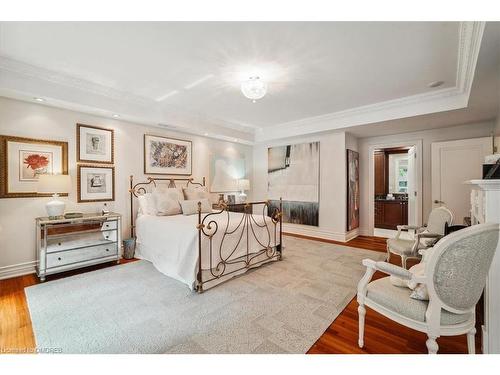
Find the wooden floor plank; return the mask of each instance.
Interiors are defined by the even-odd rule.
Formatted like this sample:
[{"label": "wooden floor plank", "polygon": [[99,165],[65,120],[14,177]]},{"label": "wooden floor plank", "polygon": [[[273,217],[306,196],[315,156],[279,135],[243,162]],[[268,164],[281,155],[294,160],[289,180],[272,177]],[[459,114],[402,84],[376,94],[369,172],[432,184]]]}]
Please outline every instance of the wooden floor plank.
[{"label": "wooden floor plank", "polygon": [[[363,353],[426,353],[425,335],[402,326],[367,308],[365,332],[365,347],[361,350],[357,344],[358,336],[357,303],[354,298],[344,310],[310,349],[307,353],[314,354],[321,354],[340,353],[344,354]],[[4,280],[0,280],[0,353],[18,350],[35,349],[35,342],[27,303],[24,292],[24,288],[39,283],[37,277],[33,274]],[[346,243],[329,240],[320,241],[358,248],[386,252],[385,238],[366,236],[360,236]],[[438,339],[440,347],[440,353],[467,353],[467,348],[465,335],[455,337],[446,337]],[[48,281],[96,269],[113,266],[111,263],[68,272],[47,277]],[[477,353],[480,349],[478,335],[476,335],[477,347]],[[398,264],[399,259],[391,259],[391,262]],[[376,273],[375,278],[382,277],[382,274]],[[298,237],[307,238],[299,235],[287,234]],[[122,263],[129,262],[123,259]]]}]

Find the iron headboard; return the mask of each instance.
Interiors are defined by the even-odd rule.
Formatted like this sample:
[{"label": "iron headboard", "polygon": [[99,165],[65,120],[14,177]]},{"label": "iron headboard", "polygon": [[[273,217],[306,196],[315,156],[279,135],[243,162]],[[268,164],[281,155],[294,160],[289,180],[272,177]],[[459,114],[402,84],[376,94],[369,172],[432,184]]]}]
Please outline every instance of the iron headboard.
[{"label": "iron headboard", "polygon": [[193,185],[205,187],[205,177],[202,178],[202,182],[194,182],[194,178],[190,177],[179,178],[173,177],[148,177],[146,182],[134,183],[133,179],[133,175],[130,175],[129,182],[130,203],[131,225],[131,238],[135,238],[134,210],[133,202],[134,198],[147,193],[147,187],[157,187],[157,181],[168,181],[168,188],[176,188],[176,181],[181,181],[186,183],[186,187]]}]

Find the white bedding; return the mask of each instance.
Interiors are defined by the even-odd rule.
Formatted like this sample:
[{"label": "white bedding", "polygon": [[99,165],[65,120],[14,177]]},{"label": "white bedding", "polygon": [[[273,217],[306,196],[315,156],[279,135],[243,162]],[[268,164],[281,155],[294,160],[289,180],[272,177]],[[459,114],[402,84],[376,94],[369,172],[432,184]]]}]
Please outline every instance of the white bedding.
[{"label": "white bedding", "polygon": [[[136,257],[150,261],[161,272],[188,285],[191,289],[195,288],[199,257],[198,252],[198,231],[196,227],[198,220],[198,215],[184,215],[164,216],[140,215],[136,221],[137,248]],[[207,270],[215,267],[221,259],[219,250],[223,237],[222,257],[227,258],[237,245],[237,251],[231,255],[231,259],[246,254],[246,231],[238,244],[243,225],[232,235],[222,236],[226,231],[227,221],[227,212],[216,215],[211,215],[209,220],[215,220],[219,226],[217,231],[212,240],[212,263],[210,263],[209,240],[207,236],[202,236],[202,269]],[[274,237],[275,227],[270,218],[266,217],[267,229],[259,227],[252,222],[255,235],[261,244],[255,239],[251,229],[249,227],[249,247],[251,253],[263,248],[262,244],[266,245],[270,242],[271,247],[275,246]],[[230,225],[227,232],[234,230],[243,218],[243,214],[230,212]],[[251,215],[260,226],[264,223],[262,215]],[[277,241],[279,244],[279,236],[277,235]]]}]

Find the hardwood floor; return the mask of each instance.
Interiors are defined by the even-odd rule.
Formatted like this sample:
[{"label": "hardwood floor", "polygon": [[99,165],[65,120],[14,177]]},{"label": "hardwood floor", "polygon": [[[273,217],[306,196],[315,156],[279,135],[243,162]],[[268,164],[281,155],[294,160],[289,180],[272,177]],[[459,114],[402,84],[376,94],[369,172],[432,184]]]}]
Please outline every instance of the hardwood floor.
[{"label": "hardwood floor", "polygon": [[[425,334],[408,329],[367,308],[365,334],[365,347],[360,350],[357,344],[358,321],[357,316],[357,303],[354,298],[345,309],[310,349],[308,354],[349,353],[406,353],[410,354],[427,352],[425,344],[426,338]],[[36,275],[32,274],[4,280],[0,280],[0,353],[17,352],[29,352],[35,348],[35,343],[28,309],[24,291],[25,287],[39,283]],[[385,252],[385,238],[360,236],[346,243],[327,240],[321,241],[343,245]],[[441,353],[467,353],[466,336],[457,337],[445,337],[438,339]],[[91,270],[112,266],[108,264],[91,267],[48,277],[47,281],[72,275]],[[479,353],[479,333],[476,337],[477,351]],[[397,259],[392,258],[390,262],[397,263]],[[377,273],[375,277],[385,276]],[[130,261],[122,260],[122,264]],[[308,238],[303,236],[296,237]]]}]

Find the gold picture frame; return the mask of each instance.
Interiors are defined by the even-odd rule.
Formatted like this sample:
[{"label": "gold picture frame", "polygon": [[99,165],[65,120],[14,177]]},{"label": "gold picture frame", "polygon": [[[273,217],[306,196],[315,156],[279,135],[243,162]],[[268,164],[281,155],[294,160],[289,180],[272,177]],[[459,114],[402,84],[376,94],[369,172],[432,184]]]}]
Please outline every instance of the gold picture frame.
[{"label": "gold picture frame", "polygon": [[[77,162],[80,163],[105,164],[114,164],[114,130],[86,124],[76,123],[76,138],[77,142],[76,146],[77,154]],[[109,137],[109,142],[99,142],[101,147],[96,148],[96,156],[93,158],[89,157],[90,154],[83,155],[82,151],[82,147],[87,145],[88,139],[82,139],[81,134],[84,129],[96,132],[95,136],[99,138],[95,140],[100,141],[100,137]],[[100,152],[104,152],[104,155],[99,155]],[[84,145],[82,145],[81,141],[85,141]],[[110,157],[106,157],[108,153]]]},{"label": "gold picture frame", "polygon": [[[46,140],[4,135],[0,135],[0,155],[2,170],[0,174],[0,198],[14,198],[45,197],[53,195],[49,193],[36,193],[36,181],[38,173],[34,165],[26,161],[29,157],[25,159],[22,153],[35,155],[35,153],[44,154],[50,154],[55,157],[50,160],[51,167],[45,170],[49,173],[55,173],[68,174],[68,143],[63,141]],[[26,170],[30,169],[31,177],[22,176],[20,171],[24,170],[23,163],[27,163]],[[15,152],[16,155],[15,160],[11,160]],[[18,181],[14,181],[14,176],[18,176]],[[17,189],[10,184],[18,184]],[[66,192],[60,196],[69,196]],[[9,149],[9,144],[12,144],[12,150]],[[46,156],[42,156],[48,164]],[[36,145],[40,146],[38,151]],[[53,155],[54,151],[57,155]]]},{"label": "gold picture frame", "polygon": [[[144,134],[143,154],[144,158],[144,174],[153,175],[174,175],[187,176],[192,175],[192,154],[193,152],[191,140],[180,139],[150,134]],[[148,150],[151,151],[151,141],[155,139],[160,142],[168,143],[179,146],[182,150],[184,146],[186,155],[184,168],[156,166],[151,165],[148,161]]]},{"label": "gold picture frame", "polygon": [[[115,167],[113,166],[83,164],[77,166],[77,203],[98,202],[107,202],[115,200]],[[85,191],[82,188],[82,174],[89,173],[97,174],[96,170],[107,170],[111,173],[109,177],[99,177],[99,185],[93,188],[102,188],[103,184],[106,189],[111,184],[110,190],[100,191],[97,189],[93,192]],[[90,183],[88,174],[84,180],[87,181],[86,185],[89,189],[93,187],[88,185]],[[86,171],[87,168],[90,171]],[[93,176],[94,179],[97,176]],[[92,197],[93,194],[96,197]]]}]

